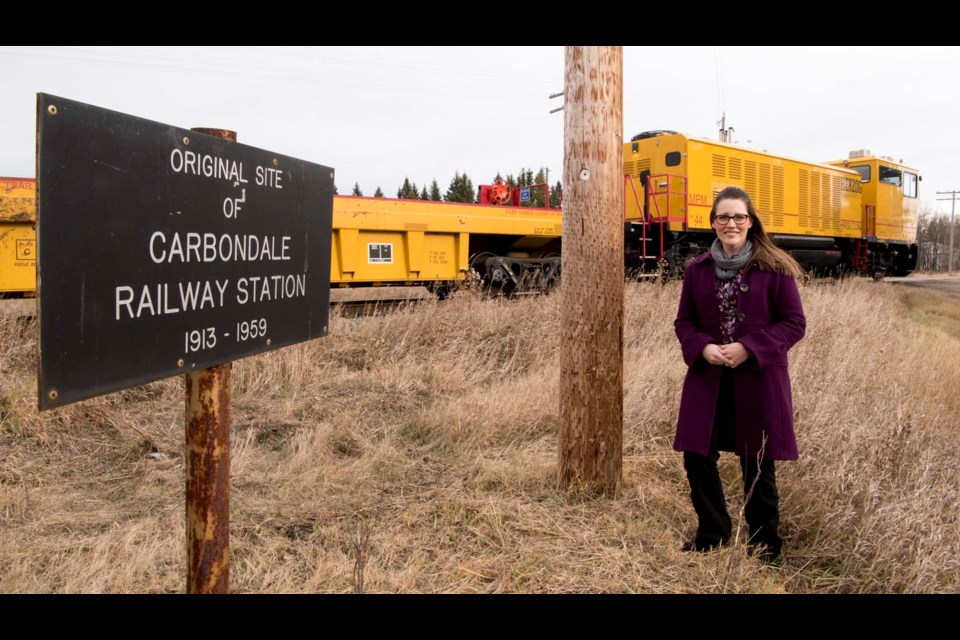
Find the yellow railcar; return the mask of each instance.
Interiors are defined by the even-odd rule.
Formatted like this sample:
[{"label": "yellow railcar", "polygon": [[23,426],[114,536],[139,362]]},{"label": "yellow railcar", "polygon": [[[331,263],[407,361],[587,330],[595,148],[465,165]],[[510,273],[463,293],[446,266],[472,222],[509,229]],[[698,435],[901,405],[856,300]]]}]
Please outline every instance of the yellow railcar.
[{"label": "yellow railcar", "polygon": [[36,226],[35,181],[31,179],[17,178],[0,178],[0,297],[33,295],[36,284]]},{"label": "yellow railcar", "polygon": [[[655,262],[677,271],[692,257],[706,250],[712,240],[709,212],[716,194],[728,185],[742,188],[749,193],[767,232],[804,265],[823,270],[870,270],[876,272],[910,273],[916,264],[915,213],[910,220],[911,199],[887,190],[884,186],[862,182],[861,173],[838,163],[812,163],[711,140],[695,138],[668,130],[643,133],[624,145],[626,250],[628,266],[648,267]],[[864,210],[871,210],[880,231],[868,237],[865,232]],[[919,178],[900,170],[907,181]],[[891,249],[891,243],[903,243],[905,247]],[[912,195],[915,202],[917,181],[913,182]]]},{"label": "yellow railcar", "polygon": [[554,283],[559,272],[559,244],[562,233],[561,211],[557,209],[435,202],[431,201],[343,196],[334,196],[331,282],[333,287],[397,284],[423,284],[443,288],[465,279],[471,268],[491,284],[509,291],[518,288],[546,288]]}]

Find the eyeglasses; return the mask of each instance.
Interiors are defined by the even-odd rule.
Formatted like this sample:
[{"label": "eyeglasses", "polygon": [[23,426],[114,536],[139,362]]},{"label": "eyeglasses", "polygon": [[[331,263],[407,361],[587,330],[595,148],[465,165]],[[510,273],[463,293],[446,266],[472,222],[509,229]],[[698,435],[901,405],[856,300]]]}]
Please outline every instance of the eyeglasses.
[{"label": "eyeglasses", "polygon": [[732,216],[720,214],[715,217],[715,222],[722,226],[727,225],[732,219],[736,225],[741,226],[746,223],[750,215],[742,214],[737,214]]}]

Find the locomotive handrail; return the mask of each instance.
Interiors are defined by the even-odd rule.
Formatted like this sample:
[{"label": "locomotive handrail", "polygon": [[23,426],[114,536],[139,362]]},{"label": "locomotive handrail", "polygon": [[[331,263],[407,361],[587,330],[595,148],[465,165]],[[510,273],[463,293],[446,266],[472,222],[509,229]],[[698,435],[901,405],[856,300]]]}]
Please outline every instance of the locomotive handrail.
[{"label": "locomotive handrail", "polygon": [[[652,174],[647,176],[647,181],[648,191],[652,198],[650,198],[657,213],[657,218],[660,228],[660,243],[658,260],[662,260],[664,253],[664,216],[660,209],[656,195],[666,195],[666,216],[667,224],[674,221],[670,211],[671,195],[682,195],[684,204],[687,205],[687,179],[682,175],[664,173],[666,174]],[[671,178],[679,178],[684,187],[682,191],[671,191],[670,186]],[[666,178],[665,187],[667,188],[663,191],[657,191],[657,186],[653,179]],[[678,221],[681,222],[683,231],[687,230],[686,216],[681,216]]]},{"label": "locomotive handrail", "polygon": [[[647,258],[646,249],[647,233],[646,235],[647,225],[647,213],[640,201],[632,175],[625,174],[625,183],[628,179],[633,192],[637,207],[641,214],[642,258],[645,262]],[[626,198],[624,198],[624,220],[626,223]]]},{"label": "locomotive handrail", "polygon": [[[637,207],[641,214],[642,252],[642,259],[647,260],[646,246],[647,236],[646,232],[647,226],[655,221],[659,223],[660,237],[658,256],[658,261],[664,258],[664,220],[668,223],[675,221],[681,222],[683,230],[687,230],[686,216],[682,216],[675,220],[670,211],[671,195],[682,195],[685,205],[687,200],[687,181],[685,176],[667,173],[650,175],[646,176],[647,184],[647,194],[652,196],[653,207],[656,211],[656,216],[641,203],[632,175],[624,174],[624,187],[626,191],[626,182],[629,182]],[[678,178],[683,186],[683,191],[675,191],[670,189],[671,179]],[[657,197],[659,195],[666,195],[666,214],[661,211]],[[666,178],[665,190],[660,191],[652,180]],[[627,201],[625,197],[623,212],[625,222]]]}]

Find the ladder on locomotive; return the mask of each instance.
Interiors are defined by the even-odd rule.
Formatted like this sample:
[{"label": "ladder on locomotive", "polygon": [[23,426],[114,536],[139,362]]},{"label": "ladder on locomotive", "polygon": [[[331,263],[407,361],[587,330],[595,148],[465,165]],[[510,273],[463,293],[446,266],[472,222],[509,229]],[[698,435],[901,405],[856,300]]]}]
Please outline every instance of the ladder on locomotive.
[{"label": "ladder on locomotive", "polygon": [[[664,256],[664,225],[674,221],[680,221],[683,231],[687,231],[687,221],[686,212],[688,205],[688,194],[686,177],[681,175],[665,173],[646,176],[646,183],[644,191],[645,202],[640,202],[640,197],[632,175],[624,174],[624,188],[625,194],[623,215],[626,222],[627,190],[627,185],[629,181],[630,190],[638,209],[641,213],[642,247],[642,261],[654,256],[647,256],[647,229],[649,225],[657,223],[659,228],[659,243],[657,261],[662,260]],[[671,208],[672,196],[681,196],[684,204],[683,215],[677,220],[671,215]],[[682,186],[682,190],[671,190],[670,186],[673,179],[677,179]],[[665,211],[661,211],[659,195],[665,202]],[[651,201],[656,215],[647,210]],[[658,181],[664,179],[663,183]]]},{"label": "ladder on locomotive", "polygon": [[876,239],[876,221],[872,205],[865,205],[863,223],[864,231],[864,235],[857,239],[854,256],[854,270],[863,271],[867,270],[868,260],[868,239]]}]

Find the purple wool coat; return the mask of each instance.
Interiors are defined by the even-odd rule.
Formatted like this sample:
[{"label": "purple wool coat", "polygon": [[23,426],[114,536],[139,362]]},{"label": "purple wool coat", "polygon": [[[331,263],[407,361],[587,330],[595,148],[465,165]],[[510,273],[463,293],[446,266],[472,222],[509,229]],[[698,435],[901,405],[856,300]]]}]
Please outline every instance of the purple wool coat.
[{"label": "purple wool coat", "polygon": [[[764,450],[764,459],[781,460],[797,460],[798,454],[793,424],[793,409],[787,357],[788,350],[805,335],[806,322],[796,282],[791,276],[759,269],[752,260],[744,268],[738,301],[734,341],[739,341],[749,353],[749,359],[734,369],[736,454],[755,456],[760,450],[764,434],[767,439]],[[709,364],[702,356],[703,348],[710,343],[721,343],[720,316],[717,303],[714,261],[707,252],[686,268],[675,328],[688,370],[683,386],[674,449],[708,455],[723,367]]]}]

